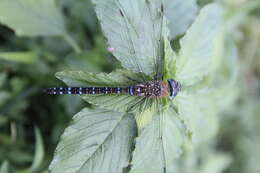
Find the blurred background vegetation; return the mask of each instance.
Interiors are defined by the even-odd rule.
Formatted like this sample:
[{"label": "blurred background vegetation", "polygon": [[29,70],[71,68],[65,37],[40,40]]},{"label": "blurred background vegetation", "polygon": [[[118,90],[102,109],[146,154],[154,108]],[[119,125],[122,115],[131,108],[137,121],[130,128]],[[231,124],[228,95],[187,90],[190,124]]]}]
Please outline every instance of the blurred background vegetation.
[{"label": "blurred background vegetation", "polygon": [[[53,76],[56,72],[66,69],[100,72],[109,72],[120,66],[108,51],[90,0],[57,0],[57,6],[61,10],[65,20],[67,29],[72,37],[83,51],[76,54],[68,43],[59,37],[17,37],[12,30],[0,24],[0,162],[2,166],[0,172],[3,173],[8,166],[17,172],[25,173],[30,172],[36,165],[38,172],[47,172],[47,168],[51,160],[60,135],[68,124],[72,116],[87,105],[78,96],[47,96],[42,93],[42,88],[65,85]],[[260,173],[260,167],[260,62],[260,0],[223,0],[224,5],[228,12],[227,20],[231,40],[235,43],[237,52],[238,64],[232,64],[239,67],[238,88],[235,103],[221,112],[221,118],[219,130],[215,144],[210,150],[217,150],[230,155],[230,161],[223,171],[227,173]],[[213,0],[199,0],[198,5],[203,6]],[[15,55],[2,52],[22,52]]]}]

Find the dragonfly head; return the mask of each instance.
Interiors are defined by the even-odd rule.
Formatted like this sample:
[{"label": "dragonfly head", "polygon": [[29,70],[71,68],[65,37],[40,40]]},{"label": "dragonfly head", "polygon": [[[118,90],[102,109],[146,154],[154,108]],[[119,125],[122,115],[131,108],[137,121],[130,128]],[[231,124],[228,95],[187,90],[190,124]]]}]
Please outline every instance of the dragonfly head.
[{"label": "dragonfly head", "polygon": [[170,99],[172,99],[176,97],[179,91],[181,91],[181,84],[175,80],[173,79],[168,79],[168,82],[170,90],[170,97],[169,95]]}]

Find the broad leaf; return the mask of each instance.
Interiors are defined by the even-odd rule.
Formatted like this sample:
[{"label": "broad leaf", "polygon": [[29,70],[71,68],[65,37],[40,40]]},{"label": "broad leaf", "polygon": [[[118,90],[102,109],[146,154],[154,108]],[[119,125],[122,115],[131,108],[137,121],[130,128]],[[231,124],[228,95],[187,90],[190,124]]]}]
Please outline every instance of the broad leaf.
[{"label": "broad leaf", "polygon": [[130,154],[136,130],[136,125],[132,114],[114,112],[101,109],[93,110],[86,108],[74,116],[73,121],[63,134],[56,150],[56,153],[50,167],[51,173],[101,173],[123,173],[129,164]]},{"label": "broad leaf", "polygon": [[[134,73],[123,71],[118,70],[109,74],[103,73],[96,73],[77,71],[68,71],[60,72],[56,74],[57,78],[58,78],[70,86],[87,87],[95,86],[122,87],[127,87],[135,84],[138,82],[142,82],[142,75],[138,73]],[[110,110],[114,110],[123,112],[127,111],[134,112],[140,112],[145,110],[151,105],[154,100],[152,99],[147,99],[142,97],[132,96],[125,94],[101,94],[97,95],[82,95],[82,98],[88,102]],[[150,77],[145,77],[148,79]]]},{"label": "broad leaf", "polygon": [[216,40],[217,40],[217,36],[220,30],[221,21],[222,17],[222,8],[216,4],[211,4],[204,7],[201,11],[199,15],[186,34],[181,40],[180,45],[181,43],[181,49],[179,55],[177,59],[176,68],[177,68],[176,75],[176,79],[181,82],[185,85],[191,85],[201,80],[204,76],[208,74],[212,59],[214,45]]},{"label": "broad leaf", "polygon": [[121,62],[124,67],[135,72],[143,72],[147,74],[151,74],[157,72],[161,65],[161,59],[163,56],[162,51],[163,39],[163,29],[166,25],[163,21],[163,9],[162,0],[92,0],[96,5],[95,9],[103,31],[108,40],[108,43],[111,48],[113,55]]},{"label": "broad leaf", "polygon": [[20,63],[29,63],[27,64],[35,63],[38,57],[39,56],[35,53],[37,52],[30,51],[28,52],[0,52],[0,60],[3,59],[3,60],[12,61]]},{"label": "broad leaf", "polygon": [[210,139],[217,133],[218,125],[218,119],[216,115],[217,115],[218,111],[215,98],[214,93],[206,90],[202,90],[195,93],[192,93],[184,92],[179,93],[173,103],[178,109],[178,113],[180,117],[184,122],[191,136],[192,141],[194,145],[194,146],[198,146],[202,143],[209,140]]},{"label": "broad leaf", "polygon": [[41,36],[58,35],[62,35],[65,31],[63,19],[60,13],[57,9],[55,5],[55,0],[0,0],[0,22],[4,24],[13,29],[18,36]]},{"label": "broad leaf", "polygon": [[171,167],[176,160],[182,152],[181,147],[183,143],[184,137],[185,136],[184,131],[183,125],[172,108],[163,113],[154,115],[154,117],[151,123],[141,131],[140,135],[137,139],[136,143],[136,147],[133,156],[132,165],[130,173],[142,173],[146,172],[153,173],[159,173],[170,172]]},{"label": "broad leaf", "polygon": [[182,34],[186,32],[186,31],[193,21],[195,19],[198,8],[198,7],[195,0],[166,0],[165,3],[165,15],[168,20],[169,23],[168,26],[170,30],[170,37],[173,39],[177,36]]}]

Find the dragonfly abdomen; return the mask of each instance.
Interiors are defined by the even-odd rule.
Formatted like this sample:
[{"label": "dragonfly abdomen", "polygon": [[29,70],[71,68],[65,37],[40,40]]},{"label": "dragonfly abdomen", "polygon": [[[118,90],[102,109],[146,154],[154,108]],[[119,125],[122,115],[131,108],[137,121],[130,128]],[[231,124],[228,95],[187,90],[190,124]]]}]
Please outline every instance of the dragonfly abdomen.
[{"label": "dragonfly abdomen", "polygon": [[55,95],[72,94],[74,95],[79,94],[117,94],[128,93],[129,91],[129,89],[128,88],[114,87],[57,87],[55,88],[50,88],[46,89],[46,93],[48,94]]},{"label": "dragonfly abdomen", "polygon": [[168,96],[172,99],[177,96],[178,93],[181,89],[181,84],[178,82],[172,79],[168,79],[168,81],[167,82],[161,81],[150,81],[130,86],[124,88],[120,87],[63,87],[49,88],[45,90],[47,94],[56,95],[71,94],[75,95],[88,94],[94,95],[95,94],[129,94],[133,96],[139,96],[149,98],[157,98],[168,97]]}]

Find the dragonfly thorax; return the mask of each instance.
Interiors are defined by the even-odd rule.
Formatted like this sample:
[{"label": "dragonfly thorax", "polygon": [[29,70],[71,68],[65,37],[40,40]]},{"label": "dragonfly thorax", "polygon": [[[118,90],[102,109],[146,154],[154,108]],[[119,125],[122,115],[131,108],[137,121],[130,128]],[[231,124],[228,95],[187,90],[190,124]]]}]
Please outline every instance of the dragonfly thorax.
[{"label": "dragonfly thorax", "polygon": [[155,98],[169,96],[170,94],[170,89],[167,83],[168,82],[158,81],[148,81],[150,82],[135,84],[137,85],[131,86],[129,88],[129,93],[132,95],[139,96],[143,96],[149,98]]}]

